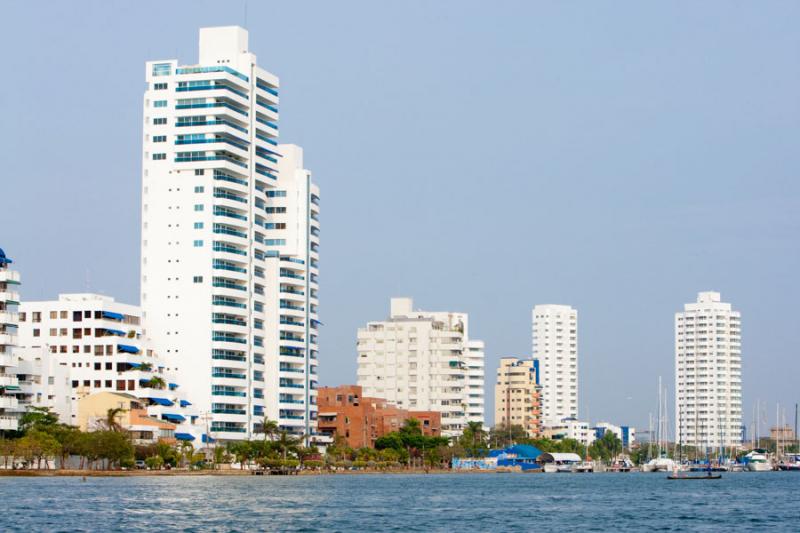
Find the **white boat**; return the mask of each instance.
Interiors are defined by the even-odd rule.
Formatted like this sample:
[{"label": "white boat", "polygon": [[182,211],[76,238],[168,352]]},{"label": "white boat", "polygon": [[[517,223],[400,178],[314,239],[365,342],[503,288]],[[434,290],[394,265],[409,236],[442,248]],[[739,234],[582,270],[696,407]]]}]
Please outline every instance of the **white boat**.
[{"label": "white boat", "polygon": [[755,472],[772,471],[772,466],[767,457],[765,450],[756,449],[750,452],[744,458],[746,470]]},{"label": "white boat", "polygon": [[642,467],[642,472],[670,472],[675,470],[678,466],[676,462],[670,458],[663,456],[661,457],[652,459]]}]

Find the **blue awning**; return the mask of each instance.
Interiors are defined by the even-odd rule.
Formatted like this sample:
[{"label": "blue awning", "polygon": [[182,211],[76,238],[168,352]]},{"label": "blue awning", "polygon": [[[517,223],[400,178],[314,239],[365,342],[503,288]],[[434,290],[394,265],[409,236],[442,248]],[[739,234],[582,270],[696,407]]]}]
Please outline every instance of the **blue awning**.
[{"label": "blue awning", "polygon": [[140,351],[139,347],[123,344],[118,344],[117,347],[119,351],[127,353],[139,353]]},{"label": "blue awning", "polygon": [[178,384],[174,383],[169,383],[168,386],[171,390],[178,388]]},{"label": "blue awning", "polygon": [[206,434],[203,434],[202,437],[202,442],[204,443],[211,442],[215,442],[215,439]]},{"label": "blue awning", "polygon": [[[138,363],[131,362],[127,363],[133,368],[137,368],[141,367],[141,363]],[[150,380],[142,379],[145,381],[149,381]],[[140,381],[142,381],[141,379]]]},{"label": "blue awning", "polygon": [[111,334],[120,336],[124,336],[127,334],[124,332],[125,331],[107,328],[106,327],[106,331]]},{"label": "blue awning", "polygon": [[166,406],[173,406],[174,402],[170,401],[169,399],[163,398],[158,398],[150,397],[149,399],[155,403],[159,405]]},{"label": "blue awning", "polygon": [[176,432],[174,437],[178,440],[185,441],[191,441],[196,440],[194,436],[188,433]]},{"label": "blue awning", "polygon": [[163,413],[162,416],[164,418],[171,421],[181,422],[185,421],[185,417],[181,415],[177,414],[167,413]]},{"label": "blue awning", "polygon": [[102,314],[103,317],[118,320],[122,320],[124,319],[124,315],[117,313],[109,311],[103,311]]},{"label": "blue awning", "polygon": [[185,400],[180,400],[180,406],[182,407],[186,407],[192,405],[189,401]]}]

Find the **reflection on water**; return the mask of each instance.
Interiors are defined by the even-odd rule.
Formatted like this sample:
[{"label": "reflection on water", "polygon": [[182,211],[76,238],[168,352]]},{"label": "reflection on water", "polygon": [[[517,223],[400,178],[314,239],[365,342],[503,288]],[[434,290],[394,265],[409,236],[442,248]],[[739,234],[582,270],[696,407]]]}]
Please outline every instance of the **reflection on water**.
[{"label": "reflection on water", "polygon": [[725,474],[720,481],[668,481],[663,474],[514,474],[384,475],[297,477],[175,477],[91,478],[0,478],[0,497],[3,503],[0,525],[4,531],[125,530],[129,531],[178,530],[354,531],[377,530],[414,531],[508,531],[583,529],[593,531],[658,528],[666,531],[703,530],[797,531],[800,526],[800,514],[795,500],[800,488],[800,472]]}]

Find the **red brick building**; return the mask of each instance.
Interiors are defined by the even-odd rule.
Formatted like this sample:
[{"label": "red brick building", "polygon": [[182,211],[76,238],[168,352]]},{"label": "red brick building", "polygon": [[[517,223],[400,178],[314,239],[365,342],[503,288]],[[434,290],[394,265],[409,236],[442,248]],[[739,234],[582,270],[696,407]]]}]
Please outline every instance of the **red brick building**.
[{"label": "red brick building", "polygon": [[407,419],[412,418],[419,420],[424,434],[430,436],[441,436],[441,413],[430,411],[408,411],[397,407],[380,398],[362,397],[362,387],[355,385],[345,385],[337,387],[321,387],[318,391],[318,428],[319,432],[332,437],[343,436],[351,448],[374,447],[376,439],[388,433],[399,430]]}]

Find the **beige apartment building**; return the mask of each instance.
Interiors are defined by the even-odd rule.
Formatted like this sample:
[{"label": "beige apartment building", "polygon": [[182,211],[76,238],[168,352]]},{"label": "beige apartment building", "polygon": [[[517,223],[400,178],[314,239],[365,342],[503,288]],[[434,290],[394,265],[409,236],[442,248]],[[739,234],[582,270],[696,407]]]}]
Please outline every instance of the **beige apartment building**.
[{"label": "beige apartment building", "polygon": [[537,437],[541,435],[541,406],[540,387],[537,377],[538,367],[537,362],[532,359],[521,359],[514,357],[505,357],[500,359],[500,364],[497,371],[497,378],[495,390],[495,422],[496,426],[515,425],[523,426],[530,437]]}]

